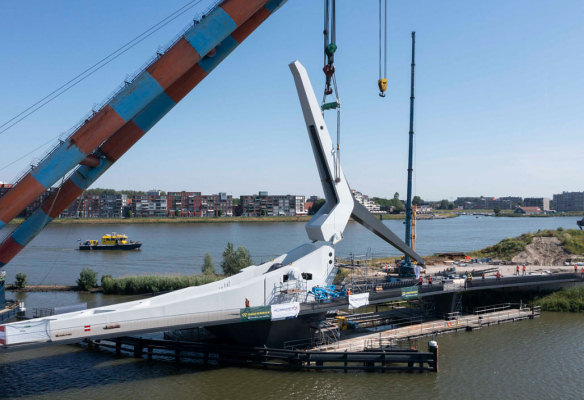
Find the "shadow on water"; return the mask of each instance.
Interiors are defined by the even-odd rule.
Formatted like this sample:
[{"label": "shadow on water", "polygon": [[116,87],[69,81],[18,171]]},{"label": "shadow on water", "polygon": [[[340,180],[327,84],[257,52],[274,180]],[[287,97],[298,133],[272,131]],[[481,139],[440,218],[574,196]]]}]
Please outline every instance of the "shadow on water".
[{"label": "shadow on water", "polygon": [[118,356],[112,353],[87,350],[78,345],[67,345],[36,349],[5,352],[0,351],[0,376],[2,380],[0,392],[0,398],[5,398],[30,396],[96,387],[105,385],[128,384],[139,381],[163,378],[183,374],[210,371],[193,364],[176,364],[172,362],[150,361],[143,359],[138,359],[125,355]]},{"label": "shadow on water", "polygon": [[557,313],[543,313],[541,318],[489,327],[473,331],[441,335],[437,338],[440,348],[440,371],[436,373],[373,373],[361,372],[349,373],[325,371],[299,372],[265,369],[225,368],[205,370],[189,364],[176,365],[172,362],[149,361],[128,356],[117,357],[111,352],[89,351],[81,347],[58,345],[18,351],[0,352],[0,398],[87,399],[141,399],[168,398],[173,400],[192,399],[252,398],[285,400],[290,399],[383,399],[390,398],[475,399],[582,399],[581,371],[584,367],[584,348],[581,344],[581,334],[584,324],[581,314]]}]

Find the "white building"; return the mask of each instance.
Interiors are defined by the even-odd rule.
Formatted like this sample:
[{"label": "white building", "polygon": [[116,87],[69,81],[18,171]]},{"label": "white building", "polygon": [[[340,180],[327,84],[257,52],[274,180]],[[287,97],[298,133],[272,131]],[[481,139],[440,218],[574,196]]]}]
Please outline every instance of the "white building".
[{"label": "white building", "polygon": [[374,200],[369,199],[369,196],[365,195],[358,191],[353,189],[351,189],[352,194],[356,201],[363,205],[368,211],[374,214],[378,214],[381,213],[380,207],[381,206],[373,201]]}]

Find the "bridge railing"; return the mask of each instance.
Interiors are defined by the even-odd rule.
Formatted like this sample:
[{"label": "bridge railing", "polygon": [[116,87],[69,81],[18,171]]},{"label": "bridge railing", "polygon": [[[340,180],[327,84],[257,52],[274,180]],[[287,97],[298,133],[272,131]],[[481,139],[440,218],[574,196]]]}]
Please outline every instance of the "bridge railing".
[{"label": "bridge railing", "polygon": [[512,303],[508,302],[507,303],[503,303],[494,305],[478,307],[475,308],[473,314],[477,315],[491,312],[500,311],[506,310],[511,308],[512,304]]},{"label": "bridge railing", "polygon": [[[584,276],[580,273],[553,273],[549,274],[516,276],[508,276],[497,279],[489,278],[484,279],[478,278],[474,278],[471,282],[465,280],[464,287],[458,288],[457,286],[456,290],[483,287],[494,287],[512,285],[517,284],[517,285],[529,283],[564,281],[584,281]],[[419,291],[424,293],[424,290]]]}]

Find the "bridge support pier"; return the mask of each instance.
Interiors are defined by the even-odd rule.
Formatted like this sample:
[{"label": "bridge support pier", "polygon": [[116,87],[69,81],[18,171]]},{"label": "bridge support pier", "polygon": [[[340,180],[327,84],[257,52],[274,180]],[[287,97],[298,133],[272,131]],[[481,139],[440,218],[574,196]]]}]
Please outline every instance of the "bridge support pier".
[{"label": "bridge support pier", "polygon": [[462,294],[458,292],[453,293],[448,293],[441,295],[434,296],[435,310],[436,316],[441,317],[448,315],[460,310],[461,298]]}]

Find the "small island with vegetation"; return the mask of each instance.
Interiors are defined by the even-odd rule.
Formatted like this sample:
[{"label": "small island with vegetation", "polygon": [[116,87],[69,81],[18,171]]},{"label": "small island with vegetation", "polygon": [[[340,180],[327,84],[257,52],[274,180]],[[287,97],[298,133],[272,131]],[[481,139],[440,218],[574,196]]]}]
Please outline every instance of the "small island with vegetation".
[{"label": "small island with vegetation", "polygon": [[[524,264],[544,266],[566,266],[570,271],[573,265],[584,263],[584,231],[573,229],[565,229],[561,228],[554,230],[541,230],[534,233],[523,234],[517,237],[505,239],[494,245],[478,251],[467,253],[471,257],[487,257],[519,264]],[[584,286],[577,286],[543,294],[534,294],[533,303],[539,306],[545,311],[584,312]],[[581,271],[584,266],[579,266],[577,271]]]},{"label": "small island with vegetation", "polygon": [[519,263],[524,263],[544,265],[562,265],[569,260],[580,257],[584,260],[584,231],[573,229],[563,229],[561,227],[555,230],[539,230],[536,232],[523,234],[517,237],[505,239],[498,243],[481,250],[467,253],[470,257],[486,258],[486,257]]}]

